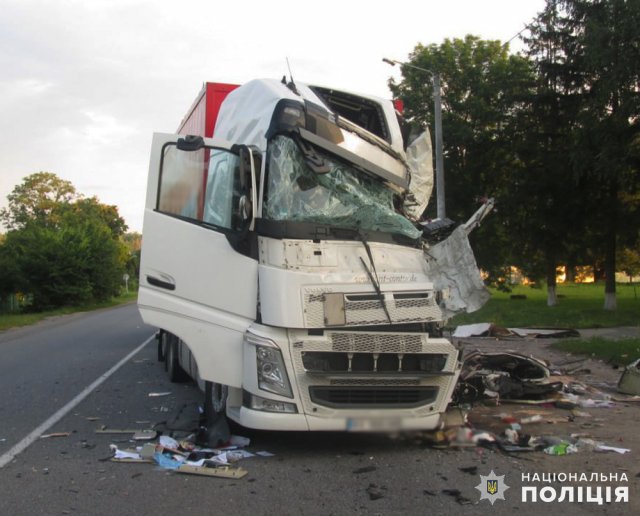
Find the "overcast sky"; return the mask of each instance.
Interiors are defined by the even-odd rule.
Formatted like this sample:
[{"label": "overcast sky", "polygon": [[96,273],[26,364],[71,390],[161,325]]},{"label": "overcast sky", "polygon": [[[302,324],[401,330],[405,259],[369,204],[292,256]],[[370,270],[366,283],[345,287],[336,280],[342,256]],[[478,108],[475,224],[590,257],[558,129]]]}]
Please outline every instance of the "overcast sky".
[{"label": "overcast sky", "polygon": [[[487,39],[509,40],[544,7],[544,0],[397,0],[382,3],[328,0],[313,2],[282,0],[209,1],[171,0],[1,0],[0,27],[0,207],[6,206],[6,197],[28,174],[46,170],[72,182],[81,194],[98,197],[102,203],[115,204],[131,229],[141,232],[151,136],[153,132],[174,132],[205,81],[240,83],[259,77],[281,78],[287,72],[287,57],[296,80],[389,97],[388,77],[400,77],[399,71],[382,62],[382,56],[405,61],[418,42],[425,45],[471,34]],[[516,39],[511,48],[521,48]]]}]

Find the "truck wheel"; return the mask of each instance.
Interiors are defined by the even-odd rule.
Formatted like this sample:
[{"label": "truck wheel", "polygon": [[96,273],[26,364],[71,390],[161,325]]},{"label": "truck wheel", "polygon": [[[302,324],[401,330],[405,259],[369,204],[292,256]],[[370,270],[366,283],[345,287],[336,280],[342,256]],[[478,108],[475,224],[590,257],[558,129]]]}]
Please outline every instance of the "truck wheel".
[{"label": "truck wheel", "polygon": [[[166,357],[166,348],[167,334],[164,330],[160,330],[157,340],[158,341],[157,346],[157,357],[159,362],[164,362]],[[166,371],[166,364],[165,369]]]},{"label": "truck wheel", "polygon": [[208,446],[214,447],[225,444],[229,441],[231,434],[225,412],[228,392],[228,386],[208,381],[205,381],[204,406],[204,413],[200,431],[199,440]]},{"label": "truck wheel", "polygon": [[188,377],[186,373],[179,364],[178,349],[179,342],[177,336],[167,333],[166,344],[166,353],[165,364],[167,372],[168,372],[169,380],[174,383],[182,382],[186,381]]},{"label": "truck wheel", "polygon": [[226,411],[226,404],[228,392],[228,386],[213,382],[205,381],[205,401],[204,408],[206,419],[215,418],[220,415],[225,415]]}]

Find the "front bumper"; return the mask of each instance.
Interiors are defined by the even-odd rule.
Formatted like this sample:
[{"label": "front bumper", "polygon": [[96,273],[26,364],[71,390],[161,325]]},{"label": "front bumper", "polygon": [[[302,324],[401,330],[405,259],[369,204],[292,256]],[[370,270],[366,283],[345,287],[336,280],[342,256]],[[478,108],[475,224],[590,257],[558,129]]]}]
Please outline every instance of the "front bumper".
[{"label": "front bumper", "polygon": [[[305,330],[283,330],[271,327],[259,326],[251,330],[274,343],[282,350],[288,378],[291,383],[293,398],[274,395],[257,388],[255,348],[247,343],[244,352],[244,389],[247,394],[295,405],[297,414],[253,410],[247,402],[229,406],[228,415],[242,426],[256,429],[306,431],[372,431],[427,430],[437,428],[448,405],[460,372],[459,352],[447,339],[430,337],[426,334],[378,332],[325,331],[320,335],[311,335]],[[324,356],[329,357],[326,362],[321,361]]]}]

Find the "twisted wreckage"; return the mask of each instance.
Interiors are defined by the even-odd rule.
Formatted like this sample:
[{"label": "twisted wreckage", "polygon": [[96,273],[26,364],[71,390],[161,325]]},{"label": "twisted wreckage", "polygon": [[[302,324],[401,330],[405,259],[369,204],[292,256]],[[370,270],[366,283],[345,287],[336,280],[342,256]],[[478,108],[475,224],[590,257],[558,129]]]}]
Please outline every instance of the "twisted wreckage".
[{"label": "twisted wreckage", "polygon": [[207,83],[179,129],[182,135],[155,134],[149,169],[138,304],[145,323],[160,327],[158,348],[172,381],[186,373],[198,380],[205,394],[205,414],[211,427],[224,415],[246,427],[279,430],[347,430],[432,429],[439,426],[460,375],[461,353],[441,334],[444,323],[453,313],[478,309],[488,299],[467,236],[491,209],[491,202],[484,204],[468,222],[457,227],[445,221],[419,223],[433,189],[430,134],[409,138],[391,101],[329,88],[270,80],[254,80],[242,86]]}]

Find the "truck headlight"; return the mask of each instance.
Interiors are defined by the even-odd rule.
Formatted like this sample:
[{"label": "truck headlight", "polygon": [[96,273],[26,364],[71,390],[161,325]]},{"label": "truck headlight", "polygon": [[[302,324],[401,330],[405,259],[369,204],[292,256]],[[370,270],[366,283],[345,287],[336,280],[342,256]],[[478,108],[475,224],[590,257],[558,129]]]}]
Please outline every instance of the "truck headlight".
[{"label": "truck headlight", "polygon": [[256,361],[257,369],[258,387],[262,390],[290,398],[293,398],[293,395],[281,350],[270,340],[262,338],[252,334],[247,334],[246,337],[247,342],[253,344],[256,350]]},{"label": "truck headlight", "polygon": [[292,392],[281,351],[279,349],[263,346],[256,346],[258,385],[260,389],[291,398],[293,398]]}]

